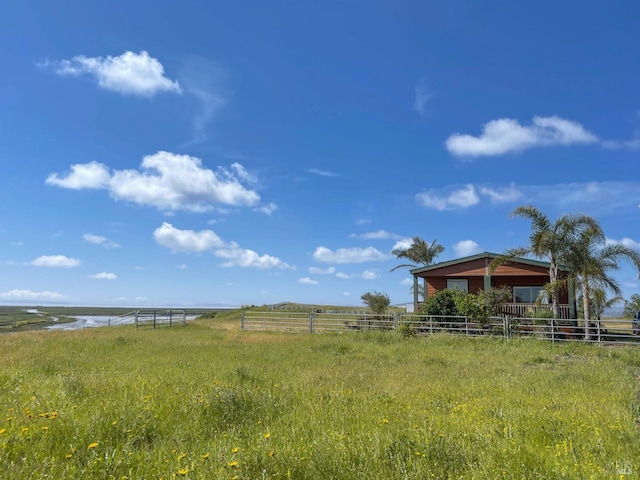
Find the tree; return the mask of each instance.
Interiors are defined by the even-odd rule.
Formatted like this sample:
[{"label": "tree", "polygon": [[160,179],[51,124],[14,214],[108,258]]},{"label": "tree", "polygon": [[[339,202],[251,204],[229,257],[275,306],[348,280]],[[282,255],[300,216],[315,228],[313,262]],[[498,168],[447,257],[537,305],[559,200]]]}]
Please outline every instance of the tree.
[{"label": "tree", "polygon": [[390,300],[387,294],[375,291],[373,292],[367,292],[361,295],[361,299],[366,306],[375,313],[379,315],[384,315],[387,311],[390,305]]},{"label": "tree", "polygon": [[[589,315],[591,319],[601,320],[600,319],[606,309],[613,307],[618,303],[624,299],[620,296],[608,297],[607,291],[601,288],[591,288],[591,297],[589,301],[590,305],[589,309],[590,309]],[[578,304],[583,304],[583,298],[581,293],[577,300]],[[583,311],[579,312],[579,316],[583,318]]]},{"label": "tree", "polygon": [[633,318],[636,314],[636,312],[640,311],[640,294],[632,294],[629,301],[625,301],[625,304],[623,312],[623,316],[629,318]]},{"label": "tree", "polygon": [[[600,226],[596,225],[581,231],[580,235],[572,244],[566,259],[567,264],[571,269],[571,279],[580,288],[583,305],[583,315],[585,326],[585,340],[591,340],[591,301],[597,301],[596,295],[599,290],[604,292],[609,291],[613,292],[617,297],[621,296],[621,289],[616,280],[608,274],[610,270],[618,270],[620,261],[629,261],[640,271],[640,254],[634,250],[621,244],[607,244],[605,235]],[[598,296],[605,296],[600,292]]]},{"label": "tree", "polygon": [[[430,245],[419,236],[413,236],[411,245],[407,248],[399,247],[393,249],[391,253],[399,259],[407,259],[414,263],[408,264],[404,264],[398,265],[390,270],[392,272],[400,268],[415,268],[419,266],[426,266],[431,265],[434,261],[446,248],[438,243],[436,238]],[[424,299],[424,289],[422,285],[418,285],[418,296]],[[413,286],[411,290],[413,293]]]},{"label": "tree", "polygon": [[419,236],[414,236],[412,239],[412,244],[407,248],[398,247],[393,249],[391,253],[399,259],[404,258],[410,260],[413,264],[402,264],[395,267],[390,270],[392,272],[400,268],[415,268],[419,266],[427,266],[432,264],[435,258],[436,258],[445,250],[444,246],[437,244],[437,239],[430,244],[429,244]]},{"label": "tree", "polygon": [[560,290],[567,284],[559,278],[559,269],[567,257],[572,245],[583,230],[593,227],[600,228],[590,216],[569,214],[561,217],[553,222],[543,213],[534,206],[519,206],[509,215],[522,217],[530,220],[532,224],[529,240],[529,245],[510,249],[492,261],[490,267],[492,271],[500,265],[518,257],[533,257],[547,261],[549,265],[549,282],[545,288],[550,294],[554,319],[559,317],[558,297]]}]

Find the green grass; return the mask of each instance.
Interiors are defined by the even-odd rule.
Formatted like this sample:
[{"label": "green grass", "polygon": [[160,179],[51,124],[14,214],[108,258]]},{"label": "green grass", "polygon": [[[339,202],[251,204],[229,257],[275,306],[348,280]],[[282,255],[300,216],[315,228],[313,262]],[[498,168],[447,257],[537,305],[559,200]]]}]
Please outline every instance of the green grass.
[{"label": "green grass", "polygon": [[11,472],[11,478],[66,478],[329,479],[492,479],[633,478],[640,472],[640,435],[638,431],[640,351],[632,348],[609,349],[579,344],[554,345],[534,340],[471,339],[445,336],[405,339],[391,332],[302,335],[239,331],[239,315],[235,312],[220,314],[216,319],[191,322],[184,328],[137,330],[130,326],[63,332],[24,332],[0,337],[0,472]]}]

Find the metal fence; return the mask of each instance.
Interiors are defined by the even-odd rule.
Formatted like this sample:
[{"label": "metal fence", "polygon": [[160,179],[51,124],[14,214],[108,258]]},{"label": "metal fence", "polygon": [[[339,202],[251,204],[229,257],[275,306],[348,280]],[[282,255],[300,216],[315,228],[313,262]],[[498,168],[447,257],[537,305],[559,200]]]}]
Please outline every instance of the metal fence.
[{"label": "metal fence", "polygon": [[603,344],[629,344],[640,345],[640,331],[634,330],[633,321],[622,319],[594,320],[586,329],[583,321],[573,321],[543,318],[533,318],[502,316],[477,320],[462,316],[433,316],[404,314],[378,315],[368,312],[364,314],[344,313],[315,313],[272,311],[243,311],[241,322],[241,331],[268,331],[298,333],[385,331],[396,331],[409,336],[422,336],[440,334],[462,335],[472,337],[498,336],[507,339],[526,337],[553,342],[564,341],[576,341]]},{"label": "metal fence", "polygon": [[137,310],[135,313],[135,322],[136,328],[147,326],[155,328],[165,325],[170,326],[177,324],[180,325],[186,325],[186,310],[181,309],[177,310],[169,309],[171,310]]}]

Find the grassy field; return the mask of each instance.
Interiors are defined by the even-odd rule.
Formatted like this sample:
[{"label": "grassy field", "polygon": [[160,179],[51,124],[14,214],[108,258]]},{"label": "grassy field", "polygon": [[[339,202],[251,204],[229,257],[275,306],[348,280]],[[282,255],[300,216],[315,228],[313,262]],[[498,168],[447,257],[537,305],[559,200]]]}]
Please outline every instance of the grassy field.
[{"label": "grassy field", "polygon": [[141,331],[129,326],[74,331],[28,332],[0,335],[0,472],[13,478],[196,479],[538,479],[638,478],[640,471],[639,393],[640,351],[634,348],[607,348],[578,344],[555,345],[533,340],[472,339],[457,337],[404,338],[392,332],[301,335],[239,331],[239,315],[223,314],[212,320],[196,320],[183,327]]}]

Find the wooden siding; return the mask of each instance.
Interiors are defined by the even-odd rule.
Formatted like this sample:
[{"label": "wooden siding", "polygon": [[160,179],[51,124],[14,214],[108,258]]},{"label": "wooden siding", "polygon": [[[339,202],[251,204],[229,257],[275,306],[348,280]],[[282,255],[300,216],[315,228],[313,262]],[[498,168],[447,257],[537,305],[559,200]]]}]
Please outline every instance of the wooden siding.
[{"label": "wooden siding", "polygon": [[[454,277],[458,278],[473,277],[482,277],[489,274],[488,270],[489,258],[481,258],[470,261],[458,263],[429,270],[425,272],[416,274],[419,277]],[[492,276],[510,276],[525,275],[523,276],[538,275],[548,277],[548,269],[541,266],[510,262],[497,267],[492,274]]]},{"label": "wooden siding", "polygon": [[[511,263],[507,263],[496,268],[492,274],[492,276],[529,276],[534,275],[538,276],[543,276],[548,279],[549,270],[547,268],[538,266],[523,264]],[[549,280],[545,280],[545,283]]]},{"label": "wooden siding", "polygon": [[487,259],[481,258],[483,259],[477,259],[473,261],[465,262],[434,269],[417,275],[423,277],[459,277],[482,276],[486,274]]},{"label": "wooden siding", "polygon": [[[427,280],[427,299],[433,296],[439,291],[446,289],[447,281],[447,277],[437,277],[433,278],[429,277]],[[484,289],[484,277],[471,277],[467,278],[468,282],[468,289],[469,293],[477,293],[479,291]],[[461,277],[450,276],[449,278],[461,279]]]}]

